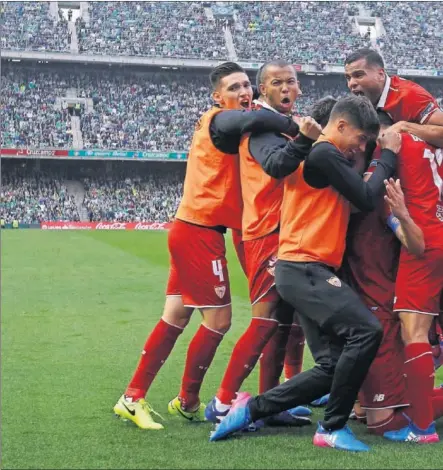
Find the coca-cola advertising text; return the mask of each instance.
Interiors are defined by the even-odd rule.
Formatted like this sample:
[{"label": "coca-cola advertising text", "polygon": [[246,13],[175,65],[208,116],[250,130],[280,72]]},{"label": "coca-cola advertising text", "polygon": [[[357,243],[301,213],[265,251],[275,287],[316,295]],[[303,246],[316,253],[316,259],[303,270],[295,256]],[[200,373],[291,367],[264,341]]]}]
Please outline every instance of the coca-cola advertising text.
[{"label": "coca-cola advertising text", "polygon": [[40,227],[44,230],[166,230],[170,228],[171,224],[170,222],[41,222]]}]

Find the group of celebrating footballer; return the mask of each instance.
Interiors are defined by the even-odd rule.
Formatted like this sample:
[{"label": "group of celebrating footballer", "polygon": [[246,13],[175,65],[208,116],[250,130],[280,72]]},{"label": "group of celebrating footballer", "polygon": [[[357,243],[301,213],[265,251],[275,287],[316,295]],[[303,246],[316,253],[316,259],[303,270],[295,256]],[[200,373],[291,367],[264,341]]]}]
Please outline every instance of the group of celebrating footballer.
[{"label": "group of celebrating footballer", "polygon": [[[247,73],[232,61],[219,65],[210,73],[214,106],[199,118],[188,157],[183,197],[168,236],[170,271],[163,315],[147,339],[134,376],[114,408],[116,415],[133,421],[139,428],[157,430],[164,428],[152,418],[155,412],[145,399],[149,388],[196,308],[202,313],[202,323],[188,347],[180,393],[168,405],[169,413],[190,421],[212,421],[216,427],[209,440],[216,441],[238,431],[255,429],[264,425],[311,425],[309,404],[326,403],[325,414],[314,435],[314,445],[353,451],[366,451],[370,449],[355,437],[347,424],[351,415],[366,422],[370,432],[398,442],[434,443],[439,440],[434,421],[443,415],[443,388],[435,387],[433,352],[428,338],[432,326],[438,323],[443,287],[443,114],[432,95],[414,82],[386,74],[382,57],[372,49],[359,49],[345,60],[345,75],[351,94],[338,100],[327,96],[313,105],[309,117],[292,116],[293,106],[301,91],[294,66],[280,59],[265,63],[258,72],[255,94]],[[218,391],[207,406],[200,402],[199,394],[203,379],[231,322],[232,309],[225,243],[226,229],[231,229],[237,255],[248,280],[252,314],[251,322],[235,346]],[[260,360],[259,395],[253,397],[239,388]],[[301,373],[305,338],[316,365]],[[279,383],[284,368],[286,381]]]}]

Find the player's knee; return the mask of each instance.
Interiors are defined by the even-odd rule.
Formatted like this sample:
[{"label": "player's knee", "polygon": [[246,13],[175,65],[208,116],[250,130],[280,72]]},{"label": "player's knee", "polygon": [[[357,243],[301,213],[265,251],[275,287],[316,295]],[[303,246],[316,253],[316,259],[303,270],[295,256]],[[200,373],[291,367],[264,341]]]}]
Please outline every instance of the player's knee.
[{"label": "player's knee", "polygon": [[185,328],[189,322],[193,312],[193,308],[189,307],[183,307],[182,297],[171,297],[166,297],[166,300],[162,316],[163,320],[172,325],[176,326],[180,328]]},{"label": "player's knee", "polygon": [[277,314],[277,302],[256,302],[252,307],[252,317],[269,319],[272,318],[276,318]]},{"label": "player's knee", "polygon": [[413,343],[425,343],[429,342],[429,331],[432,324],[432,317],[425,315],[406,313],[400,312],[401,326],[401,333],[404,345],[407,345]]},{"label": "player's knee", "polygon": [[428,343],[429,341],[429,334],[423,331],[414,331],[402,330],[402,339],[404,344],[407,345],[414,343]]},{"label": "player's knee", "polygon": [[326,358],[316,361],[316,366],[315,364],[314,370],[317,369],[321,371],[323,375],[329,378],[332,386],[332,383],[337,363],[337,361],[331,356],[332,357],[328,359]]},{"label": "player's knee", "polygon": [[228,332],[231,326],[231,316],[232,318],[231,306],[224,306],[226,307],[203,309],[202,312],[203,318],[203,322],[207,327],[220,333],[224,334]]}]

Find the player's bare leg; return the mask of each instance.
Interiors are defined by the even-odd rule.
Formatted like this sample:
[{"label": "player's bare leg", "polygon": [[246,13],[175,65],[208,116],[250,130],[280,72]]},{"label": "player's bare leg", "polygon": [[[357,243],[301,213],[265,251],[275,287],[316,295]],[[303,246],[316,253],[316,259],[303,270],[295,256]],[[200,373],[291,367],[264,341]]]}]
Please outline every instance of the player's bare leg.
[{"label": "player's bare leg", "polygon": [[429,344],[429,339],[428,337],[430,328],[432,324],[434,317],[430,315],[408,312],[400,312],[399,316],[401,323],[402,338],[405,346],[415,343],[424,343]]},{"label": "player's bare leg", "polygon": [[184,329],[188,324],[192,315],[194,308],[190,307],[186,307],[183,305],[182,296],[171,296],[166,297],[162,318],[164,321],[179,328]]},{"label": "player's bare leg", "polygon": [[171,352],[179,336],[188,323],[194,308],[184,307],[181,295],[166,296],[166,299],[162,317],[150,334],[144,346],[140,360],[134,375],[125,392],[114,407],[115,414],[124,419],[129,419],[142,429],[158,430],[164,427],[160,424],[155,422],[151,415],[154,411],[145,398],[152,383]]},{"label": "player's bare leg", "polygon": [[205,405],[200,402],[199,393],[205,375],[214,357],[218,347],[223,338],[224,334],[229,330],[231,324],[232,310],[231,305],[219,307],[213,307],[199,309],[202,315],[202,323],[200,327],[189,345],[186,359],[186,363],[179,395],[170,402],[168,406],[168,411],[172,414],[186,419],[189,421],[204,421],[204,415]]}]

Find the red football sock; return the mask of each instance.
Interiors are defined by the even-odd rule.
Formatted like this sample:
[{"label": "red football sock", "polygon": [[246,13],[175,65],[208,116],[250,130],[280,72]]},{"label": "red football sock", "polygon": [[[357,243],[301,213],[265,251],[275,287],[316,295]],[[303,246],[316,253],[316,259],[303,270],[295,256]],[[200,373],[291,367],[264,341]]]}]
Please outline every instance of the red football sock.
[{"label": "red football sock", "polygon": [[191,341],[188,348],[184,373],[183,375],[181,389],[179,394],[182,404],[185,408],[192,409],[200,402],[199,395],[200,389],[205,375],[216,353],[218,347],[223,338],[223,334],[217,331],[210,329],[203,324],[201,325]]},{"label": "red football sock", "polygon": [[429,343],[413,343],[406,346],[405,351],[405,370],[407,378],[407,386],[410,399],[410,406],[407,413],[417,427],[426,430],[433,420],[433,415],[432,400],[434,380],[434,368],[432,356],[432,350]]},{"label": "red football sock", "polygon": [[243,382],[249,375],[255,366],[266,344],[274,333],[278,326],[278,322],[276,320],[253,317],[249,326],[237,343],[232,353],[230,361],[226,370],[220,387],[217,393],[217,396],[223,404],[229,405],[236,396]]},{"label": "red football sock", "polygon": [[382,436],[385,432],[399,430],[407,426],[409,422],[406,416],[404,415],[402,410],[396,409],[390,417],[382,421],[367,426],[369,432],[376,435]]},{"label": "red football sock", "polygon": [[433,415],[435,420],[439,419],[439,418],[443,417],[443,396],[436,396],[432,397],[432,404],[434,413]]},{"label": "red football sock", "polygon": [[292,324],[292,326],[286,348],[286,354],[285,358],[284,367],[285,378],[289,379],[298,374],[302,371],[303,361],[304,345],[305,339],[303,331],[301,327],[296,324]]},{"label": "red football sock", "polygon": [[280,378],[282,373],[286,350],[286,346],[291,328],[291,324],[279,324],[277,329],[265,346],[260,357],[259,390],[259,395],[279,385]]},{"label": "red football sock", "polygon": [[440,388],[434,388],[433,391],[433,397],[443,397],[443,387],[438,387]]},{"label": "red football sock", "polygon": [[144,398],[151,384],[155,378],[158,372],[168,357],[174,346],[178,337],[182,333],[183,329],[174,325],[166,323],[162,318],[152,331],[145,344],[142,352],[142,356],[133,377],[126,390],[125,395],[131,397],[135,400],[140,398]]}]

